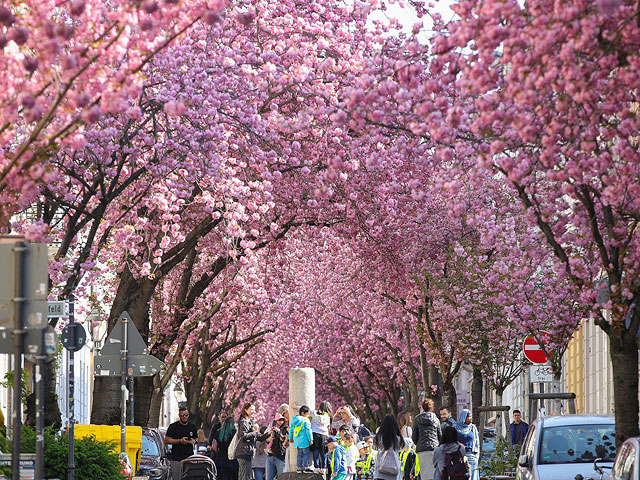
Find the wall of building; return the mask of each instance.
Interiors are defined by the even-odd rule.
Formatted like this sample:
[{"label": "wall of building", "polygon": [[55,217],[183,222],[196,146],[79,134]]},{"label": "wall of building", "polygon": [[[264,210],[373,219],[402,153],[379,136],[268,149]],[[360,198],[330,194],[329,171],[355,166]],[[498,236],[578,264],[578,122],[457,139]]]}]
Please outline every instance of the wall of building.
[{"label": "wall of building", "polygon": [[567,392],[572,392],[576,394],[575,404],[576,408],[576,413],[586,414],[585,398],[585,322],[582,322],[579,328],[574,334],[569,344],[565,354],[566,360],[566,380]]}]

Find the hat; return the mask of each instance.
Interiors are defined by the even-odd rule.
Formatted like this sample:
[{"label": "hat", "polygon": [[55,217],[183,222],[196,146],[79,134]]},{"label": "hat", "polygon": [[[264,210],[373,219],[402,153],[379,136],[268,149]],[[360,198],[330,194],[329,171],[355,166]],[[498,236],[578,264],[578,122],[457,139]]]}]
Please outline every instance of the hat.
[{"label": "hat", "polygon": [[404,440],[404,446],[409,449],[413,447],[414,445],[414,443],[411,438],[407,437],[405,437]]},{"label": "hat", "polygon": [[357,449],[359,450],[367,448],[367,446],[366,442],[362,441],[361,441],[357,443]]},{"label": "hat", "polygon": [[323,444],[323,446],[325,446],[331,443],[337,443],[337,440],[335,436],[328,436],[326,440]]},{"label": "hat", "polygon": [[274,417],[274,421],[284,420],[284,418],[281,414],[277,413],[276,413]]}]

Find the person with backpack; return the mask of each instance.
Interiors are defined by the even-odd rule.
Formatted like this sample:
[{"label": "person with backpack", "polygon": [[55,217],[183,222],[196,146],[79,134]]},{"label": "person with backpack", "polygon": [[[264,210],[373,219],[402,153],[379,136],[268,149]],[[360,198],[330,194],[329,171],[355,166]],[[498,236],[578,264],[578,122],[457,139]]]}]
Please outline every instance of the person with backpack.
[{"label": "person with backpack", "polygon": [[465,448],[465,453],[468,463],[472,480],[479,480],[478,462],[479,448],[479,434],[477,428],[472,422],[472,415],[471,411],[467,409],[463,409],[460,414],[456,427],[457,431],[457,439]]},{"label": "person with backpack", "polygon": [[[465,448],[458,441],[458,434],[456,428],[451,426],[446,426],[443,431],[442,436],[442,442],[434,451],[433,457],[434,471],[434,475],[433,480],[466,480],[469,476],[469,467],[467,461]],[[423,479],[427,480],[433,479]]]},{"label": "person with backpack", "polygon": [[299,415],[294,417],[289,432],[289,440],[293,442],[293,447],[297,449],[297,469],[298,473],[307,472],[313,473],[310,460],[310,447],[313,442],[311,426],[309,419],[310,413],[310,408],[304,405],[299,408]]},{"label": "person with backpack", "polygon": [[400,457],[399,455],[404,442],[400,434],[400,430],[394,415],[388,414],[384,418],[374,440],[374,445],[377,451],[375,462],[374,480],[401,480],[402,476]]},{"label": "person with backpack", "polygon": [[405,436],[403,448],[400,454],[402,472],[403,480],[414,480],[419,479],[420,468],[417,455],[413,450],[414,444],[411,438]]}]

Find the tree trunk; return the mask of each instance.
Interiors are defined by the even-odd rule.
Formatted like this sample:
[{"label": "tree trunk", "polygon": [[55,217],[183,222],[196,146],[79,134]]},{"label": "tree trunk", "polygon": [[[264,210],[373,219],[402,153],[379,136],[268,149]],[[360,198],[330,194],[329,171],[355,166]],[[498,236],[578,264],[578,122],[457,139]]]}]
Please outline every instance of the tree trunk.
[{"label": "tree trunk", "polygon": [[153,377],[148,377],[137,377],[135,380],[135,390],[134,417],[135,425],[146,427],[149,426],[150,416],[150,409],[153,396]]},{"label": "tree trunk", "polygon": [[120,414],[121,410],[121,389],[120,387],[121,381],[120,377],[104,377],[100,376],[94,378],[93,402],[91,414],[91,423],[101,425],[119,425],[121,420]]},{"label": "tree trunk", "polygon": [[425,396],[429,396],[430,390],[430,386],[429,381],[430,375],[429,371],[431,367],[427,361],[426,355],[426,351],[423,344],[418,337],[418,342],[420,363],[421,381],[422,379],[423,389],[425,393]]},{"label": "tree trunk", "polygon": [[[44,427],[52,426],[54,430],[58,430],[62,427],[61,418],[61,413],[58,404],[58,397],[55,389],[56,379],[56,375],[54,362],[44,363],[42,382],[44,381],[45,400],[44,401]],[[29,395],[27,399],[27,411],[25,425],[35,426],[36,421],[35,388],[34,392]]]},{"label": "tree trunk", "polygon": [[156,428],[160,426],[160,421],[159,421],[162,402],[164,396],[162,387],[154,386],[151,396],[151,404],[149,410],[148,427]]},{"label": "tree trunk", "polygon": [[[559,372],[554,374],[554,379],[552,383],[551,381],[550,388],[550,393],[555,394],[561,393],[561,373]],[[558,399],[554,399],[551,403],[552,410],[551,415],[559,415],[563,413],[569,413],[567,412],[562,412],[562,400]]]},{"label": "tree trunk", "polygon": [[457,418],[457,394],[452,381],[448,379],[444,379],[443,384],[443,388],[444,402],[450,409],[454,418]]},{"label": "tree trunk", "polygon": [[478,367],[473,367],[473,377],[471,389],[472,409],[472,413],[473,421],[476,426],[480,426],[480,417],[481,413],[478,411],[478,407],[482,406],[483,402],[483,375],[481,369]]},{"label": "tree trunk", "polygon": [[409,381],[410,403],[406,406],[413,418],[420,413],[419,406],[417,380],[416,372],[412,360],[411,329],[411,325],[407,322],[405,326],[407,349],[409,358],[407,363],[408,365]]},{"label": "tree trunk", "polygon": [[631,437],[635,437],[640,435],[638,424],[639,417],[638,412],[639,408],[638,395],[638,348],[635,335],[631,335],[625,328],[623,324],[618,325],[614,323],[609,332],[610,356],[612,364],[614,392],[616,444],[618,448],[624,440]]},{"label": "tree trunk", "polygon": [[[503,437],[503,427],[504,417],[507,413],[500,411],[496,411],[496,438],[500,438]],[[496,406],[503,406],[503,396],[504,390],[496,390]]]},{"label": "tree trunk", "polygon": [[[442,390],[443,390],[442,386],[443,384],[442,377],[436,365],[430,364],[428,372],[428,383],[426,392],[426,396],[430,397],[434,402],[436,411],[440,411],[439,410],[442,405],[447,406],[451,411],[451,407],[443,399]],[[438,387],[435,393],[434,393],[430,385],[434,385]]]}]

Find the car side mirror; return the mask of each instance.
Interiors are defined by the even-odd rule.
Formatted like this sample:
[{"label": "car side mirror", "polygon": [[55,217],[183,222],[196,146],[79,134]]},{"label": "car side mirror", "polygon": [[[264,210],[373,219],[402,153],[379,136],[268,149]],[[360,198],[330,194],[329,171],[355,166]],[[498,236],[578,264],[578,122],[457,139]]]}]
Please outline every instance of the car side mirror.
[{"label": "car side mirror", "polygon": [[529,468],[529,459],[528,455],[524,454],[518,458],[518,464],[519,466]]}]

